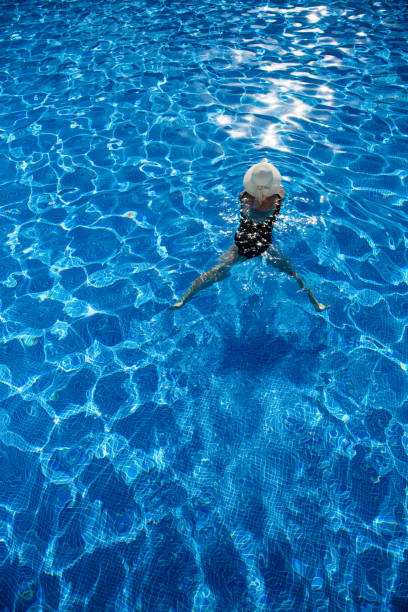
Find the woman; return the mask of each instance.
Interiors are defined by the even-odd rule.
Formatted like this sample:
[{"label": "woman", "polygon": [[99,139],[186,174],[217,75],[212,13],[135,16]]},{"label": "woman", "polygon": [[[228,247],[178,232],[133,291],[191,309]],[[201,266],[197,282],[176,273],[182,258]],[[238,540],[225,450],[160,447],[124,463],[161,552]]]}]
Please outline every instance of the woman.
[{"label": "woman", "polygon": [[285,196],[284,191],[281,187],[281,174],[271,163],[261,162],[252,166],[246,173],[243,181],[245,189],[240,195],[241,209],[241,223],[235,235],[233,244],[218,260],[215,266],[198,277],[179,301],[174,304],[171,308],[180,308],[199,290],[223,279],[228,276],[233,265],[265,253],[268,261],[278,269],[285,272],[296,279],[302,290],[305,290],[311,303],[317,311],[323,311],[331,306],[317,302],[310,288],[306,287],[303,281],[293,269],[288,258],[282,256],[272,244],[271,237],[273,226],[280,211],[281,203]]}]

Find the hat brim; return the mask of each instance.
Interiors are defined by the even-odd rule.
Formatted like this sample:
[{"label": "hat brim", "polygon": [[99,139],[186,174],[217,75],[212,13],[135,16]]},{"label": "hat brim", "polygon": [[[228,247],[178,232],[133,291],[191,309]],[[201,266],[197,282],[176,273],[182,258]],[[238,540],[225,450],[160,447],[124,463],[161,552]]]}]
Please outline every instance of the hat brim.
[{"label": "hat brim", "polygon": [[259,165],[255,165],[248,169],[244,176],[243,183],[246,191],[255,198],[261,192],[264,198],[277,194],[281,185],[281,177],[279,171],[273,166],[272,166],[275,172],[275,176],[271,172],[271,182],[267,185],[261,186],[257,185],[253,179],[254,168]]}]

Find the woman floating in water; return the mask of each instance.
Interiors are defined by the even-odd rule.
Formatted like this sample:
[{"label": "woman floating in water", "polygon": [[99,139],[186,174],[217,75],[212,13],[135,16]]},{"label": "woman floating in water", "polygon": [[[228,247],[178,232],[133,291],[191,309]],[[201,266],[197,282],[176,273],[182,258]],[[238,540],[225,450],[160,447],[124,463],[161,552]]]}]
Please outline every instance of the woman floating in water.
[{"label": "woman floating in water", "polygon": [[271,163],[262,162],[252,166],[246,173],[243,181],[245,189],[240,195],[241,211],[241,220],[240,225],[235,235],[233,244],[218,260],[215,266],[198,277],[179,301],[174,304],[172,308],[180,308],[199,290],[223,279],[229,275],[232,266],[237,263],[242,262],[265,253],[268,261],[279,270],[284,272],[296,279],[302,290],[305,290],[311,303],[317,311],[323,311],[331,306],[317,302],[310,288],[306,287],[303,281],[294,270],[288,258],[281,255],[277,249],[272,244],[272,228],[280,211],[281,203],[285,196],[285,192],[281,187],[281,174]]}]

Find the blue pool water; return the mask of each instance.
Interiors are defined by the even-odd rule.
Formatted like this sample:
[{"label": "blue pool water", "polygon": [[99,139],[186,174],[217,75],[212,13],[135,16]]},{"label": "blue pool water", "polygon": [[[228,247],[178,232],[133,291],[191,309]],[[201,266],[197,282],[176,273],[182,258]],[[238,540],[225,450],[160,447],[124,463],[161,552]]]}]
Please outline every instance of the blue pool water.
[{"label": "blue pool water", "polygon": [[[0,611],[274,612],[279,611],[402,611],[408,609],[407,481],[408,475],[407,295],[408,90],[407,7],[405,0],[276,1],[40,0],[2,0],[0,15],[0,220],[1,235],[0,454]],[[266,158],[280,168],[287,197],[274,229],[274,241],[330,310],[318,315],[293,281],[258,258],[237,266],[223,283],[203,291],[179,311],[167,308],[231,243],[239,217],[237,198],[246,168]]]}]

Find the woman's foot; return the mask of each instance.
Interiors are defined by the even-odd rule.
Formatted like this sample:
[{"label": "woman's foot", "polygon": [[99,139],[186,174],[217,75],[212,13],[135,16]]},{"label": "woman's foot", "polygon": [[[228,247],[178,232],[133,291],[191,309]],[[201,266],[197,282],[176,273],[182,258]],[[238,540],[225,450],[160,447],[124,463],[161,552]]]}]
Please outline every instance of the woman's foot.
[{"label": "woman's foot", "polygon": [[316,311],[321,312],[325,310],[330,308],[331,306],[330,304],[326,305],[322,304],[318,302],[315,303],[317,304],[314,304]]},{"label": "woman's foot", "polygon": [[169,309],[176,309],[180,308],[184,305],[184,301],[185,300],[181,299],[175,303],[169,307],[171,308]]},{"label": "woman's foot", "polygon": [[304,286],[303,289],[307,294],[309,298],[309,300],[314,307],[317,312],[321,312],[331,307],[331,305],[330,304],[326,305],[323,304],[318,302],[318,301],[314,296],[312,290],[308,287]]}]

